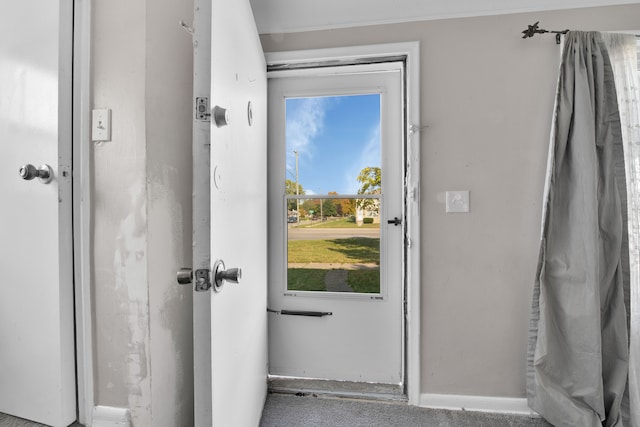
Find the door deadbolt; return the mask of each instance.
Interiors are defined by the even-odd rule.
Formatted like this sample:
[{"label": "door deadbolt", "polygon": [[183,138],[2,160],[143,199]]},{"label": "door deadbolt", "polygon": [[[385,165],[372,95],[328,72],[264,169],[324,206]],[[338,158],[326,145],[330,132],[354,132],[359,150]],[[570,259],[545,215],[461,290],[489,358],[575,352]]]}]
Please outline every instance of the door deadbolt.
[{"label": "door deadbolt", "polygon": [[[177,271],[176,278],[178,285],[189,285],[195,283],[195,290],[199,292],[207,291],[211,288],[210,275],[209,269],[198,269],[194,271],[190,268],[182,268]],[[195,274],[195,282],[194,280],[194,272]]]},{"label": "door deadbolt", "polygon": [[193,281],[193,270],[190,268],[181,268],[177,273],[177,280],[178,284],[183,285],[187,285],[192,283]]},{"label": "door deadbolt", "polygon": [[44,184],[50,183],[53,178],[53,170],[49,165],[45,164],[37,168],[31,164],[24,164],[19,170],[19,174],[22,179],[27,180],[32,180],[37,178]]}]

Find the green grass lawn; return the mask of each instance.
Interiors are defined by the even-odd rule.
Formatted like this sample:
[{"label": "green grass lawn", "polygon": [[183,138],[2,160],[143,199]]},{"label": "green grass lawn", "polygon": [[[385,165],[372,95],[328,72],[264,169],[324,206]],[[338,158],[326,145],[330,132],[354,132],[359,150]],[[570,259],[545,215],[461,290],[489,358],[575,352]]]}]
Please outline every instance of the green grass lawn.
[{"label": "green grass lawn", "polygon": [[369,269],[367,270],[350,270],[348,273],[348,280],[347,282],[356,293],[380,293],[380,269]]},{"label": "green grass lawn", "polygon": [[338,219],[330,219],[326,221],[322,221],[310,224],[300,225],[299,228],[380,228],[380,223],[367,224],[363,224],[359,227],[356,222],[347,218],[340,218]]},{"label": "green grass lawn", "polygon": [[[328,270],[318,269],[288,268],[288,284],[287,289],[290,291],[326,291],[326,287],[324,282],[325,276]],[[356,293],[380,293],[380,269],[368,269],[366,270],[349,270],[348,275],[347,282]]]},{"label": "green grass lawn", "polygon": [[288,268],[287,279],[288,283],[287,288],[288,290],[309,291],[326,291],[325,283],[324,280],[327,270],[318,269]]},{"label": "green grass lawn", "polygon": [[380,238],[354,237],[352,238],[325,240],[293,240],[288,242],[288,263],[374,263],[379,265],[380,261]]}]

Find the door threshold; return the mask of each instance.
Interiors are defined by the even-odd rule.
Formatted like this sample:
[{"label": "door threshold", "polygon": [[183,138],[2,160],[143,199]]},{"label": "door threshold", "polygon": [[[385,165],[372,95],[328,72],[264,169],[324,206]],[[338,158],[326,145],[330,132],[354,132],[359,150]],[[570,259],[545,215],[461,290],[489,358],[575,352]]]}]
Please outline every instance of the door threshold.
[{"label": "door threshold", "polygon": [[268,390],[272,393],[304,395],[311,395],[343,398],[399,402],[407,402],[407,397],[404,391],[402,384],[390,384],[332,380],[268,375]]}]

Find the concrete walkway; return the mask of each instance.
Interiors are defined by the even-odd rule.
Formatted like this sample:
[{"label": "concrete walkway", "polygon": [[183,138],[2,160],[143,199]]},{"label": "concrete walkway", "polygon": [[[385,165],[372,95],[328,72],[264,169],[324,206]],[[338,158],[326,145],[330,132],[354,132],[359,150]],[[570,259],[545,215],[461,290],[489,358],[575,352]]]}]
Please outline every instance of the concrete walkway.
[{"label": "concrete walkway", "polygon": [[355,270],[376,269],[380,268],[378,264],[372,263],[306,263],[289,263],[287,268],[304,268],[308,269],[339,270]]},{"label": "concrete walkway", "polygon": [[348,270],[328,270],[325,276],[325,282],[326,290],[330,292],[355,292],[348,283]]}]

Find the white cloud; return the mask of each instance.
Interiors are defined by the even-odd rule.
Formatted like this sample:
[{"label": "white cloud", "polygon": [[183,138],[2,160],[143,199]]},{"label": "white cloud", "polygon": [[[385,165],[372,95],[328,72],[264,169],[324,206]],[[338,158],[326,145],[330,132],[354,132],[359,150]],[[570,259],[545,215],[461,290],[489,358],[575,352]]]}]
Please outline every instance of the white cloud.
[{"label": "white cloud", "polygon": [[298,152],[300,157],[312,158],[314,149],[313,139],[322,132],[324,125],[324,119],[327,106],[324,98],[317,97],[301,99],[295,111],[287,119],[286,137],[287,145],[287,153],[286,166],[288,170],[295,171],[295,157],[294,150]]},{"label": "white cloud", "polygon": [[372,166],[377,167],[381,167],[381,150],[380,123],[376,123],[370,131],[369,136],[361,150],[359,156],[354,159],[352,167],[347,170],[345,174],[345,194],[356,194],[360,184],[357,180],[358,175],[363,168]]}]

